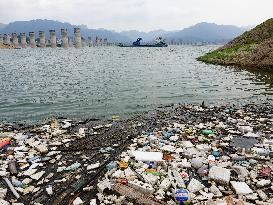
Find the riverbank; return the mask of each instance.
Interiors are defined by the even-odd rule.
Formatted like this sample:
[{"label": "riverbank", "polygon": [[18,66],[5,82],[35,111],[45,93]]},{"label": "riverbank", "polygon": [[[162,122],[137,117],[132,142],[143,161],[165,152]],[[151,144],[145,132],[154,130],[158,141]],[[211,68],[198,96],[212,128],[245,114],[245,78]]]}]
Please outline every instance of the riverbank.
[{"label": "riverbank", "polygon": [[[21,124],[0,123],[1,149],[1,163],[0,199],[3,204],[14,202],[44,204],[123,204],[175,204],[175,197],[182,193],[191,199],[193,204],[200,204],[205,201],[209,204],[216,204],[224,201],[228,204],[252,204],[272,204],[273,199],[272,190],[272,172],[273,104],[263,104],[259,105],[209,107],[197,105],[176,105],[160,108],[124,121],[115,116],[112,120],[100,121],[93,120],[79,121],[72,121],[64,119],[53,120],[47,123],[29,126]],[[10,187],[7,182],[11,181]]]},{"label": "riverbank", "polygon": [[233,40],[226,45],[214,51],[208,53],[202,56],[197,58],[197,60],[207,63],[214,64],[224,65],[229,66],[236,66],[248,68],[264,69],[272,71],[273,67],[273,19],[270,19],[251,30],[246,32]]}]

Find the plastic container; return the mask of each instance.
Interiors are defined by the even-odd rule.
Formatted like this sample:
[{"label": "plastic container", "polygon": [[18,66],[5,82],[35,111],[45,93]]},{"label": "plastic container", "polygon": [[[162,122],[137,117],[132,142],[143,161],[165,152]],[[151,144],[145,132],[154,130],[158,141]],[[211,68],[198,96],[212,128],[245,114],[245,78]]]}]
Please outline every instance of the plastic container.
[{"label": "plastic container", "polygon": [[179,204],[180,205],[188,205],[190,204],[190,200],[189,191],[186,189],[180,189],[176,190],[175,194],[175,198],[176,200]]}]

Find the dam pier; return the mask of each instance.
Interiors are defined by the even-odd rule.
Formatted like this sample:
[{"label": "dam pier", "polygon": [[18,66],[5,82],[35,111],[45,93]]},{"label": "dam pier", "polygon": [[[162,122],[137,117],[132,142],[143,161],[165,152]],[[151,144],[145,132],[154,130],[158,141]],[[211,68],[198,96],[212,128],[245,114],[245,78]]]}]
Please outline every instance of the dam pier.
[{"label": "dam pier", "polygon": [[[45,48],[49,47],[54,48],[61,47],[66,49],[72,47],[77,48],[81,48],[86,46],[90,47],[95,46],[107,46],[114,45],[107,42],[107,38],[105,38],[102,44],[102,40],[99,41],[98,39],[103,39],[97,36],[93,38],[87,36],[87,40],[82,37],[80,28],[76,27],[78,28],[74,28],[74,33],[71,35],[69,35],[68,30],[64,28],[60,29],[60,35],[57,35],[56,30],[52,29],[48,30],[49,34],[44,31],[39,31],[37,34],[33,31],[28,32],[28,37],[25,32],[21,32],[18,36],[16,32],[10,34],[0,34],[0,45],[2,45],[6,48],[28,48],[26,47],[35,48]],[[47,40],[47,35],[49,37]],[[91,40],[94,39],[94,42]]]}]

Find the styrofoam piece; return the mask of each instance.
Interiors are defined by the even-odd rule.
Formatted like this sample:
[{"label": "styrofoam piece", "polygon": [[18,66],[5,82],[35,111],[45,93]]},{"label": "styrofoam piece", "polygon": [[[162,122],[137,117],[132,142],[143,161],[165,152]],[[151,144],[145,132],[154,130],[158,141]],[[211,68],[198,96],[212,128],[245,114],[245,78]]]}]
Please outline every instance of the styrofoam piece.
[{"label": "styrofoam piece", "polygon": [[135,158],[136,160],[141,161],[162,161],[163,159],[163,153],[161,152],[150,152],[136,151],[132,151],[131,153]]},{"label": "styrofoam piece", "polygon": [[232,181],[230,182],[232,186],[236,192],[236,194],[241,195],[245,195],[253,193],[253,192],[250,188],[245,182],[240,182]]},{"label": "styrofoam piece", "polygon": [[215,166],[214,166],[210,168],[209,172],[209,176],[208,176],[210,180],[214,180],[216,182],[222,184],[228,184],[230,180],[230,174],[231,174],[229,169],[224,168]]},{"label": "styrofoam piece", "polygon": [[160,183],[159,188],[160,188],[165,191],[166,191],[170,188],[171,184],[171,183],[169,178],[164,178],[164,180]]},{"label": "styrofoam piece", "polygon": [[206,187],[199,181],[193,178],[192,178],[188,186],[188,190],[193,193],[197,192],[203,189],[204,188]]}]

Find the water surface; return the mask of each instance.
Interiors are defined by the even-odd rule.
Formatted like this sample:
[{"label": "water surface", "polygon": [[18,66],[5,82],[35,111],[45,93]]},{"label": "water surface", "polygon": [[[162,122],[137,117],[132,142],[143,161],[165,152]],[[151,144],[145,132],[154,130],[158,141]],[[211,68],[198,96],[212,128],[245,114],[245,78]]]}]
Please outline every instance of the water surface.
[{"label": "water surface", "polygon": [[217,47],[214,46],[170,46],[166,48],[130,48],[108,47],[88,47],[81,49],[72,48],[65,50],[61,48],[53,49],[49,48],[43,49],[0,50],[0,120],[15,121],[28,121],[41,120],[56,115],[81,118],[108,117],[115,115],[125,116],[150,109],[159,105],[173,103],[200,103],[204,101],[208,104],[224,104],[228,103],[243,104],[251,102],[259,103],[273,99],[273,73],[268,73],[242,70],[234,68],[204,64],[195,60],[195,58]]}]

